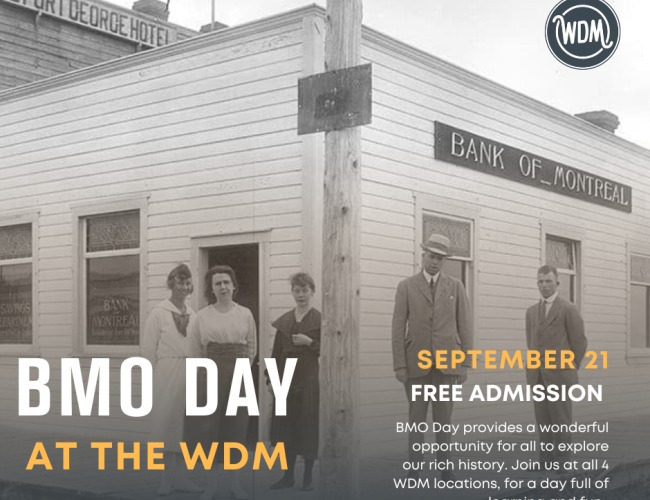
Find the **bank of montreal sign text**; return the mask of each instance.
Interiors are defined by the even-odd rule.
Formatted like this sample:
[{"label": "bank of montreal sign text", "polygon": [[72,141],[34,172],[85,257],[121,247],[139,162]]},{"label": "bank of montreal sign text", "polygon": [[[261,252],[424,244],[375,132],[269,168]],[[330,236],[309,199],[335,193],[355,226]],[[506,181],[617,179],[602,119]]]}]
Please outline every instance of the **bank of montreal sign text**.
[{"label": "bank of montreal sign text", "polygon": [[629,186],[571,167],[541,157],[435,121],[435,159],[444,161],[525,184],[629,213],[632,211],[632,190]]}]

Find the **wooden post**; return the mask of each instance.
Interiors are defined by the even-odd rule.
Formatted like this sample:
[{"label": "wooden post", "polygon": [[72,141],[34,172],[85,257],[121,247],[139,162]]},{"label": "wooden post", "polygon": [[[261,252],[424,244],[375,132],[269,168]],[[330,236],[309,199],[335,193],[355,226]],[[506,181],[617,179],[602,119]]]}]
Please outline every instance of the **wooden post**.
[{"label": "wooden post", "polygon": [[[342,130],[326,132],[325,143],[323,246],[323,324],[321,350],[321,424],[323,437],[319,487],[321,500],[352,500],[360,498],[359,465],[360,430],[359,425],[360,402],[359,391],[359,297],[360,275],[361,146],[359,126]],[[325,45],[326,72],[360,65],[362,0],[328,0]]]}]

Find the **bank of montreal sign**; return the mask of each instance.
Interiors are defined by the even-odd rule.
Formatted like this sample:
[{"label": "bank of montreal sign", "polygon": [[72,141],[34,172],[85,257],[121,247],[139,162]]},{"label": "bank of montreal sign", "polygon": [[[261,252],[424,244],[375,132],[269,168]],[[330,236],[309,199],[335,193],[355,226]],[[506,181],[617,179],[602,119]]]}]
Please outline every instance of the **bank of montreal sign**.
[{"label": "bank of montreal sign", "polygon": [[440,160],[556,193],[629,213],[632,211],[632,191],[631,187],[542,157],[435,121],[435,159]]}]

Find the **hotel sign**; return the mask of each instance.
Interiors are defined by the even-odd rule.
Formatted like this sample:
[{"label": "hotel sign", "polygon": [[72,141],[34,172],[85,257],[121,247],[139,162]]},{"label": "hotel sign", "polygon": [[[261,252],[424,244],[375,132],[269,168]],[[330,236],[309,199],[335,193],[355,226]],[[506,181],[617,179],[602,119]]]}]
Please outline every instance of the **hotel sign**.
[{"label": "hotel sign", "polygon": [[3,2],[28,8],[34,11],[93,29],[151,47],[163,46],[178,40],[178,34],[176,30],[151,17],[110,4],[93,0],[89,1],[83,0],[0,0]]},{"label": "hotel sign", "polygon": [[525,184],[629,213],[632,209],[632,187],[539,156],[447,125],[439,122],[435,122],[435,158],[440,160]]}]

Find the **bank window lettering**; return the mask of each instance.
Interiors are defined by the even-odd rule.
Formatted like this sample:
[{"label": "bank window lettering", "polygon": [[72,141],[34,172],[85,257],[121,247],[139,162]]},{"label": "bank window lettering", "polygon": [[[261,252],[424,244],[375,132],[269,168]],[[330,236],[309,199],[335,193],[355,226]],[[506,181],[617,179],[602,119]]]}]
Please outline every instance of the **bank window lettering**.
[{"label": "bank window lettering", "polygon": [[557,291],[560,296],[574,303],[577,302],[578,281],[579,277],[578,273],[579,243],[580,242],[550,235],[546,236],[546,263],[557,268],[558,272],[558,276],[559,286]]},{"label": "bank window lettering", "polygon": [[473,259],[472,252],[472,221],[465,219],[457,218],[431,213],[424,213],[422,220],[423,224],[422,233],[422,241],[427,241],[431,234],[437,233],[447,236],[450,240],[450,253],[453,255],[447,259],[444,269],[445,273],[460,280],[467,290],[469,283],[469,267]]},{"label": "bank window lettering", "polygon": [[630,288],[631,296],[630,307],[631,313],[630,336],[630,348],[650,348],[650,258],[636,255],[632,255],[630,261]]},{"label": "bank window lettering", "polygon": [[92,216],[84,218],[84,269],[86,346],[126,346],[139,344],[140,318],[140,222],[139,211],[130,211]]},{"label": "bank window lettering", "polygon": [[32,224],[27,224],[0,227],[0,344],[31,344],[33,335],[32,309],[33,305],[32,270]]}]

